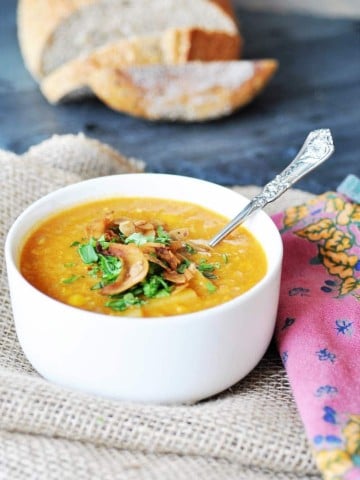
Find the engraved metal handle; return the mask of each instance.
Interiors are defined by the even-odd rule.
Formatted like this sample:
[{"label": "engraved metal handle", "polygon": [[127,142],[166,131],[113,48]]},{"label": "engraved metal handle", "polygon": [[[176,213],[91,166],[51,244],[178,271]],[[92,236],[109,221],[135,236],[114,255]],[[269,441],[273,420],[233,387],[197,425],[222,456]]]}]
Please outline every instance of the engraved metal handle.
[{"label": "engraved metal handle", "polygon": [[260,194],[256,195],[233,220],[232,220],[217,234],[209,241],[209,245],[213,247],[218,243],[242,223],[252,214],[278,198],[295,183],[312,170],[329,158],[335,150],[331,133],[329,129],[321,129],[310,132],[303,145],[293,161],[278,175],[264,187]]}]

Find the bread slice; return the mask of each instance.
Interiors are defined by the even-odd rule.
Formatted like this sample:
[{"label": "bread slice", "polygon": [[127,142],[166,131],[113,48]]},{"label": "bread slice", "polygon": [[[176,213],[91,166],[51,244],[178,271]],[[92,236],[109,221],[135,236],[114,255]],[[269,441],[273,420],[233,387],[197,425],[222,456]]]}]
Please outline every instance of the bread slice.
[{"label": "bread slice", "polygon": [[[167,63],[175,63],[197,59],[205,60],[232,59],[239,57],[241,40],[233,12],[229,0],[50,0],[20,0],[18,10],[18,32],[20,44],[26,65],[36,78],[41,78],[75,59],[92,61],[91,57],[95,51],[112,44],[119,44],[118,57],[118,67],[128,64],[149,63],[157,62],[160,54],[149,55],[154,48],[164,52]],[[150,38],[150,45],[146,44]],[[168,46],[166,40],[171,41]]]},{"label": "bread slice", "polygon": [[192,30],[191,32],[183,30],[169,30],[162,33],[145,37],[135,37],[128,39],[122,39],[98,49],[86,57],[80,57],[66,63],[45,77],[41,82],[41,89],[44,95],[51,104],[81,96],[89,93],[88,82],[90,77],[101,69],[122,69],[128,66],[154,64],[182,64],[190,59],[199,57],[206,61],[215,59],[222,60],[227,60],[238,47],[238,41],[235,37],[230,40],[225,34],[214,32],[210,33]]},{"label": "bread slice", "polygon": [[57,28],[66,18],[70,18],[74,12],[91,4],[98,0],[19,0],[17,11],[17,30],[20,47],[26,66],[35,78],[42,77],[42,70],[43,56],[51,39],[52,34]]},{"label": "bread slice", "polygon": [[153,120],[200,121],[208,120],[227,115],[248,103],[262,90],[277,69],[277,62],[273,60],[258,60],[256,61],[196,62],[191,62],[181,65],[157,65],[137,67],[130,67],[124,70],[105,68],[98,69],[89,79],[89,86],[100,99],[110,107],[116,110],[140,117]]}]

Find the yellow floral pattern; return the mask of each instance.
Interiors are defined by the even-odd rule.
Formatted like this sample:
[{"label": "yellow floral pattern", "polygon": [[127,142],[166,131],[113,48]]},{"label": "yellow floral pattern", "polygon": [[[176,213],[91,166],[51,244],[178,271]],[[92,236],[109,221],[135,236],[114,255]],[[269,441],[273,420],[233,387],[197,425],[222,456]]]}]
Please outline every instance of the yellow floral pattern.
[{"label": "yellow floral pattern", "polygon": [[329,450],[319,450],[314,452],[316,462],[319,468],[324,474],[324,480],[343,480],[345,474],[355,467],[360,467],[360,415],[349,415],[349,416],[342,430],[342,436],[344,440],[344,444],[340,449],[340,447]]},{"label": "yellow floral pattern", "polygon": [[360,301],[360,246],[357,242],[355,229],[359,232],[360,226],[360,205],[346,201],[335,193],[329,192],[313,199],[302,205],[290,208],[285,211],[283,222],[285,231],[291,227],[294,234],[309,241],[317,244],[318,254],[317,263],[321,263],[330,275],[338,277],[337,290],[339,297],[350,294]]},{"label": "yellow floral pattern", "polygon": [[324,245],[324,249],[325,251],[329,250],[335,252],[342,252],[351,248],[352,244],[351,236],[341,230],[335,230],[332,234],[327,240]]},{"label": "yellow floral pattern", "polygon": [[286,210],[285,212],[284,221],[284,225],[288,228],[294,225],[300,221],[302,219],[308,215],[309,211],[307,206],[305,205],[301,205],[299,206],[291,207]]},{"label": "yellow floral pattern", "polygon": [[318,242],[319,240],[331,238],[336,229],[334,222],[329,219],[323,219],[311,224],[302,229],[295,232],[298,236],[305,238],[313,242]]}]

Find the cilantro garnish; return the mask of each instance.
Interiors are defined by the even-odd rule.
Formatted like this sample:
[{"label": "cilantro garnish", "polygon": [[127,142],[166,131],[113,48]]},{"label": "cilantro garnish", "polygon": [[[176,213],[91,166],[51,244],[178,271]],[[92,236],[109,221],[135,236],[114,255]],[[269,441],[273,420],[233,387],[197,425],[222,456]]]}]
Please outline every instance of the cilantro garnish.
[{"label": "cilantro garnish", "polygon": [[222,257],[224,264],[227,264],[229,261],[229,255],[225,253],[224,254],[223,252]]},{"label": "cilantro garnish", "polygon": [[154,242],[155,240],[155,236],[146,236],[140,233],[136,232],[126,238],[124,243],[126,244],[133,243],[138,246],[144,245],[145,244],[149,242]]},{"label": "cilantro garnish", "polygon": [[126,244],[133,243],[138,246],[144,245],[149,242],[153,242],[160,243],[164,245],[169,245],[171,241],[170,235],[164,230],[162,226],[158,226],[156,233],[156,236],[152,235],[144,235],[140,232],[136,232],[132,234],[125,238],[124,243]]},{"label": "cilantro garnish", "polygon": [[106,282],[110,282],[116,279],[120,272],[122,268],[122,260],[114,256],[105,256],[99,253],[99,266],[102,273],[102,277]]},{"label": "cilantro garnish", "polygon": [[214,293],[217,289],[217,288],[213,283],[209,282],[207,282],[206,285],[206,287],[209,293]]},{"label": "cilantro garnish", "polygon": [[161,276],[153,274],[149,274],[143,282],[136,286],[126,293],[118,295],[113,295],[109,301],[105,305],[110,308],[117,311],[124,311],[131,306],[142,305],[146,303],[144,298],[159,298],[169,296],[171,291],[171,287]]},{"label": "cilantro garnish", "polygon": [[62,285],[63,284],[71,284],[73,283],[80,278],[81,278],[81,275],[72,275],[69,277],[61,280]]},{"label": "cilantro garnish", "polygon": [[109,284],[113,283],[118,277],[122,269],[123,265],[122,260],[114,256],[106,256],[102,254],[98,254],[98,262],[94,266],[88,273],[93,277],[98,277],[101,273],[101,280],[90,288],[94,290],[100,289]]},{"label": "cilantro garnish", "polygon": [[107,302],[106,302],[105,306],[109,307],[114,310],[117,311],[123,311],[127,309],[129,307],[143,304],[144,302],[142,301],[136,296],[133,293],[129,292],[115,298],[113,298]]},{"label": "cilantro garnish", "polygon": [[211,279],[215,279],[218,278],[213,272],[215,271],[213,270],[220,268],[220,264],[217,262],[213,263],[209,263],[204,259],[203,258],[197,266],[197,269],[207,278]]},{"label": "cilantro garnish", "polygon": [[181,264],[177,267],[177,272],[181,274],[183,274],[187,268],[188,268],[191,263],[189,260],[185,259],[184,259]]},{"label": "cilantro garnish", "polygon": [[105,239],[105,235],[102,235],[97,241],[97,242],[101,247],[104,250],[106,250],[109,246],[112,243]]},{"label": "cilantro garnish", "polygon": [[94,278],[96,278],[98,275],[100,271],[100,267],[96,264],[93,264],[93,266],[88,272],[89,276],[90,276]]},{"label": "cilantro garnish", "polygon": [[192,247],[189,243],[185,243],[185,249],[187,253],[191,254],[195,254],[197,252],[195,248]]},{"label": "cilantro garnish", "polygon": [[91,243],[89,243],[84,245],[80,245],[78,249],[79,254],[82,260],[85,264],[89,264],[94,263],[98,261],[98,255],[94,247]]},{"label": "cilantro garnish", "polygon": [[91,238],[87,244],[79,244],[78,252],[82,260],[85,264],[90,265],[88,273],[91,277],[98,278],[100,275],[100,281],[91,287],[92,290],[100,289],[116,280],[122,269],[122,260],[114,256],[102,254],[97,251],[98,246],[100,251],[105,250],[108,248],[111,242],[106,241],[104,235],[97,240],[95,238]]},{"label": "cilantro garnish", "polygon": [[166,232],[162,226],[158,226],[156,233],[157,233],[155,240],[156,243],[161,243],[165,245],[169,245],[171,243],[171,239],[170,235]]},{"label": "cilantro garnish", "polygon": [[146,278],[142,285],[143,293],[146,297],[151,298],[162,296],[168,296],[170,293],[170,286],[161,276],[157,275],[151,275]]},{"label": "cilantro garnish", "polygon": [[200,272],[204,272],[209,271],[211,272],[215,270],[216,269],[220,268],[220,264],[217,262],[212,263],[208,263],[205,259],[201,259],[200,262],[197,267]]},{"label": "cilantro garnish", "polygon": [[68,263],[64,263],[64,267],[68,268],[70,267],[74,267],[76,264],[73,262],[66,262]]}]

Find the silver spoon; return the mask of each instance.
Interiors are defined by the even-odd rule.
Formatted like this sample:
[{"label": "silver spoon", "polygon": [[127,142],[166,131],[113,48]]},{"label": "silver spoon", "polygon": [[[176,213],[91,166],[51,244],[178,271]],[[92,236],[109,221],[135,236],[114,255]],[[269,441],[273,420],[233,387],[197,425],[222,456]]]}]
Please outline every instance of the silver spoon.
[{"label": "silver spoon", "polygon": [[263,208],[269,203],[277,199],[295,183],[330,157],[335,150],[331,133],[329,129],[321,129],[310,132],[302,147],[294,159],[284,170],[265,186],[261,192],[257,195],[218,233],[207,243],[213,248],[217,244],[256,211]]}]

